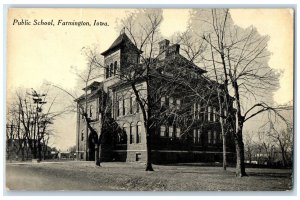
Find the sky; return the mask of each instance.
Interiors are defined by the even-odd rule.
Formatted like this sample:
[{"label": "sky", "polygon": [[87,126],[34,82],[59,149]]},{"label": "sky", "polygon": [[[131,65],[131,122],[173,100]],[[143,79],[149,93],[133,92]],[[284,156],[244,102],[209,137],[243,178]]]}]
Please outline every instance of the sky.
[{"label": "sky", "polygon": [[[9,11],[7,27],[7,100],[11,100],[11,92],[19,87],[30,88],[37,88],[45,81],[51,82],[70,90],[75,89],[77,82],[76,76],[71,71],[71,66],[76,66],[79,70],[83,70],[86,66],[84,58],[81,54],[82,47],[91,46],[96,45],[100,53],[107,49],[119,34],[119,30],[115,28],[117,21],[123,18],[132,10],[111,9],[14,9]],[[277,104],[282,104],[292,100],[293,96],[293,14],[291,10],[285,9],[263,9],[259,10],[249,9],[232,9],[231,14],[233,19],[236,24],[242,27],[255,26],[260,34],[270,36],[269,49],[272,53],[269,63],[270,67],[283,71],[280,81],[280,88],[275,94],[274,98]],[[56,120],[55,125],[56,137],[51,142],[60,149],[65,150],[69,147],[75,144],[76,119],[74,113],[60,118]],[[177,10],[171,9],[163,9],[163,15],[164,19],[161,25],[161,32],[164,37],[168,38],[172,36],[174,32],[181,32],[185,30],[187,26],[189,17],[189,9],[183,9]],[[64,26],[52,26],[12,25],[14,20],[23,20],[31,21],[36,20],[54,20],[54,22],[61,19],[67,21],[79,20],[107,22],[109,26],[92,26],[88,27]]]}]

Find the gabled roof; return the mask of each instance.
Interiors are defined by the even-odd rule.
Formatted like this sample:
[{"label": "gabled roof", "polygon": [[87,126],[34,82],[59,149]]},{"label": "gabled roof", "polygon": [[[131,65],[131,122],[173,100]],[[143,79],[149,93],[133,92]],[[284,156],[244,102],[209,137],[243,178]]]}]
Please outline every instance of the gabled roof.
[{"label": "gabled roof", "polygon": [[83,90],[94,89],[99,87],[99,86],[103,83],[96,81],[92,82],[91,84],[81,90]]},{"label": "gabled roof", "polygon": [[118,48],[122,45],[128,43],[126,44],[130,44],[130,46],[135,47],[135,49],[138,53],[142,53],[132,42],[125,33],[123,33],[118,36],[118,37],[107,50],[101,53],[101,55],[105,56],[106,55]]},{"label": "gabled roof", "polygon": [[[87,98],[88,100],[96,97],[100,97],[98,96],[101,95],[103,91],[103,88],[101,87],[98,88],[94,90],[90,92],[92,93],[87,94],[86,98]],[[79,101],[80,103],[80,101],[85,99],[85,94],[82,94],[81,96],[74,100],[74,101],[78,103]]]},{"label": "gabled roof", "polygon": [[[91,93],[87,94],[87,99],[93,98],[93,97],[98,95],[102,93],[103,89],[103,82],[93,81],[95,82],[93,82],[89,85],[87,87],[83,88],[83,90],[87,90],[91,89]],[[85,99],[85,94],[82,94],[82,95],[73,101],[78,102],[84,99]]]},{"label": "gabled roof", "polygon": [[[206,73],[207,71],[199,67],[192,62],[190,61],[180,54],[176,54],[174,55],[168,56],[164,59],[157,61],[160,63],[166,64],[167,63],[175,63],[180,66],[185,66],[185,67],[193,69],[197,71],[202,74],[202,73]],[[164,66],[163,64],[162,66]]]}]

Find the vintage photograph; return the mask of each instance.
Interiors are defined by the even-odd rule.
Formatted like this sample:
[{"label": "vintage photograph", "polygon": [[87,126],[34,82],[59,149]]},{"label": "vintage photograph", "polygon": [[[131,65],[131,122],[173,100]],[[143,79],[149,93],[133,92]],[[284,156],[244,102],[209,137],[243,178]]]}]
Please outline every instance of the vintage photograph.
[{"label": "vintage photograph", "polygon": [[294,188],[294,102],[293,98],[294,62],[294,9],[284,8],[188,8],[182,9],[160,8],[153,9],[147,8],[124,9],[120,8],[9,8],[7,17],[6,72],[6,98],[5,187],[7,192],[22,191],[184,191],[196,192],[217,191],[280,191],[291,192]]}]

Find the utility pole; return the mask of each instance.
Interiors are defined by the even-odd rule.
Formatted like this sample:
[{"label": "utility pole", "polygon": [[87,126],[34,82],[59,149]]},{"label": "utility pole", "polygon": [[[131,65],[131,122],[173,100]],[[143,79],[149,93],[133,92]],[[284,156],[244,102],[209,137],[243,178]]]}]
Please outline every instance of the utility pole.
[{"label": "utility pole", "polygon": [[33,156],[36,156],[36,143],[37,141],[38,149],[38,161],[41,161],[41,150],[42,150],[41,146],[41,142],[42,136],[41,138],[39,127],[40,129],[40,123],[43,121],[39,121],[39,113],[42,113],[42,106],[47,103],[45,100],[46,94],[41,94],[37,93],[32,87],[32,93],[30,94],[32,97],[34,105],[35,103],[36,105],[35,122],[35,129],[34,134],[36,131],[36,135],[34,135],[34,149],[35,155]]}]

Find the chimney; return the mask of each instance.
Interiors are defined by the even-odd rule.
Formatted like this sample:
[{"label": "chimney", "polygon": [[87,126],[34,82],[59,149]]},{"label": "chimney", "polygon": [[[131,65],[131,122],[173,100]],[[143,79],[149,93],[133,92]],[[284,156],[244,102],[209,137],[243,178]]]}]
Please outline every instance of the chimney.
[{"label": "chimney", "polygon": [[171,46],[170,46],[168,50],[168,55],[167,53],[168,57],[170,55],[174,55],[179,54],[180,46],[179,44],[175,44]]},{"label": "chimney", "polygon": [[161,53],[165,51],[166,51],[166,50],[169,46],[170,41],[166,39],[165,39],[159,42],[159,53]]},{"label": "chimney", "polygon": [[158,59],[164,59],[166,58],[169,45],[170,41],[166,39],[163,40],[158,43],[159,45],[159,54]]},{"label": "chimney", "polygon": [[170,42],[169,40],[165,39],[159,42],[159,59],[164,59],[168,56],[179,54],[180,46],[179,44],[175,44],[171,46],[169,46]]}]

